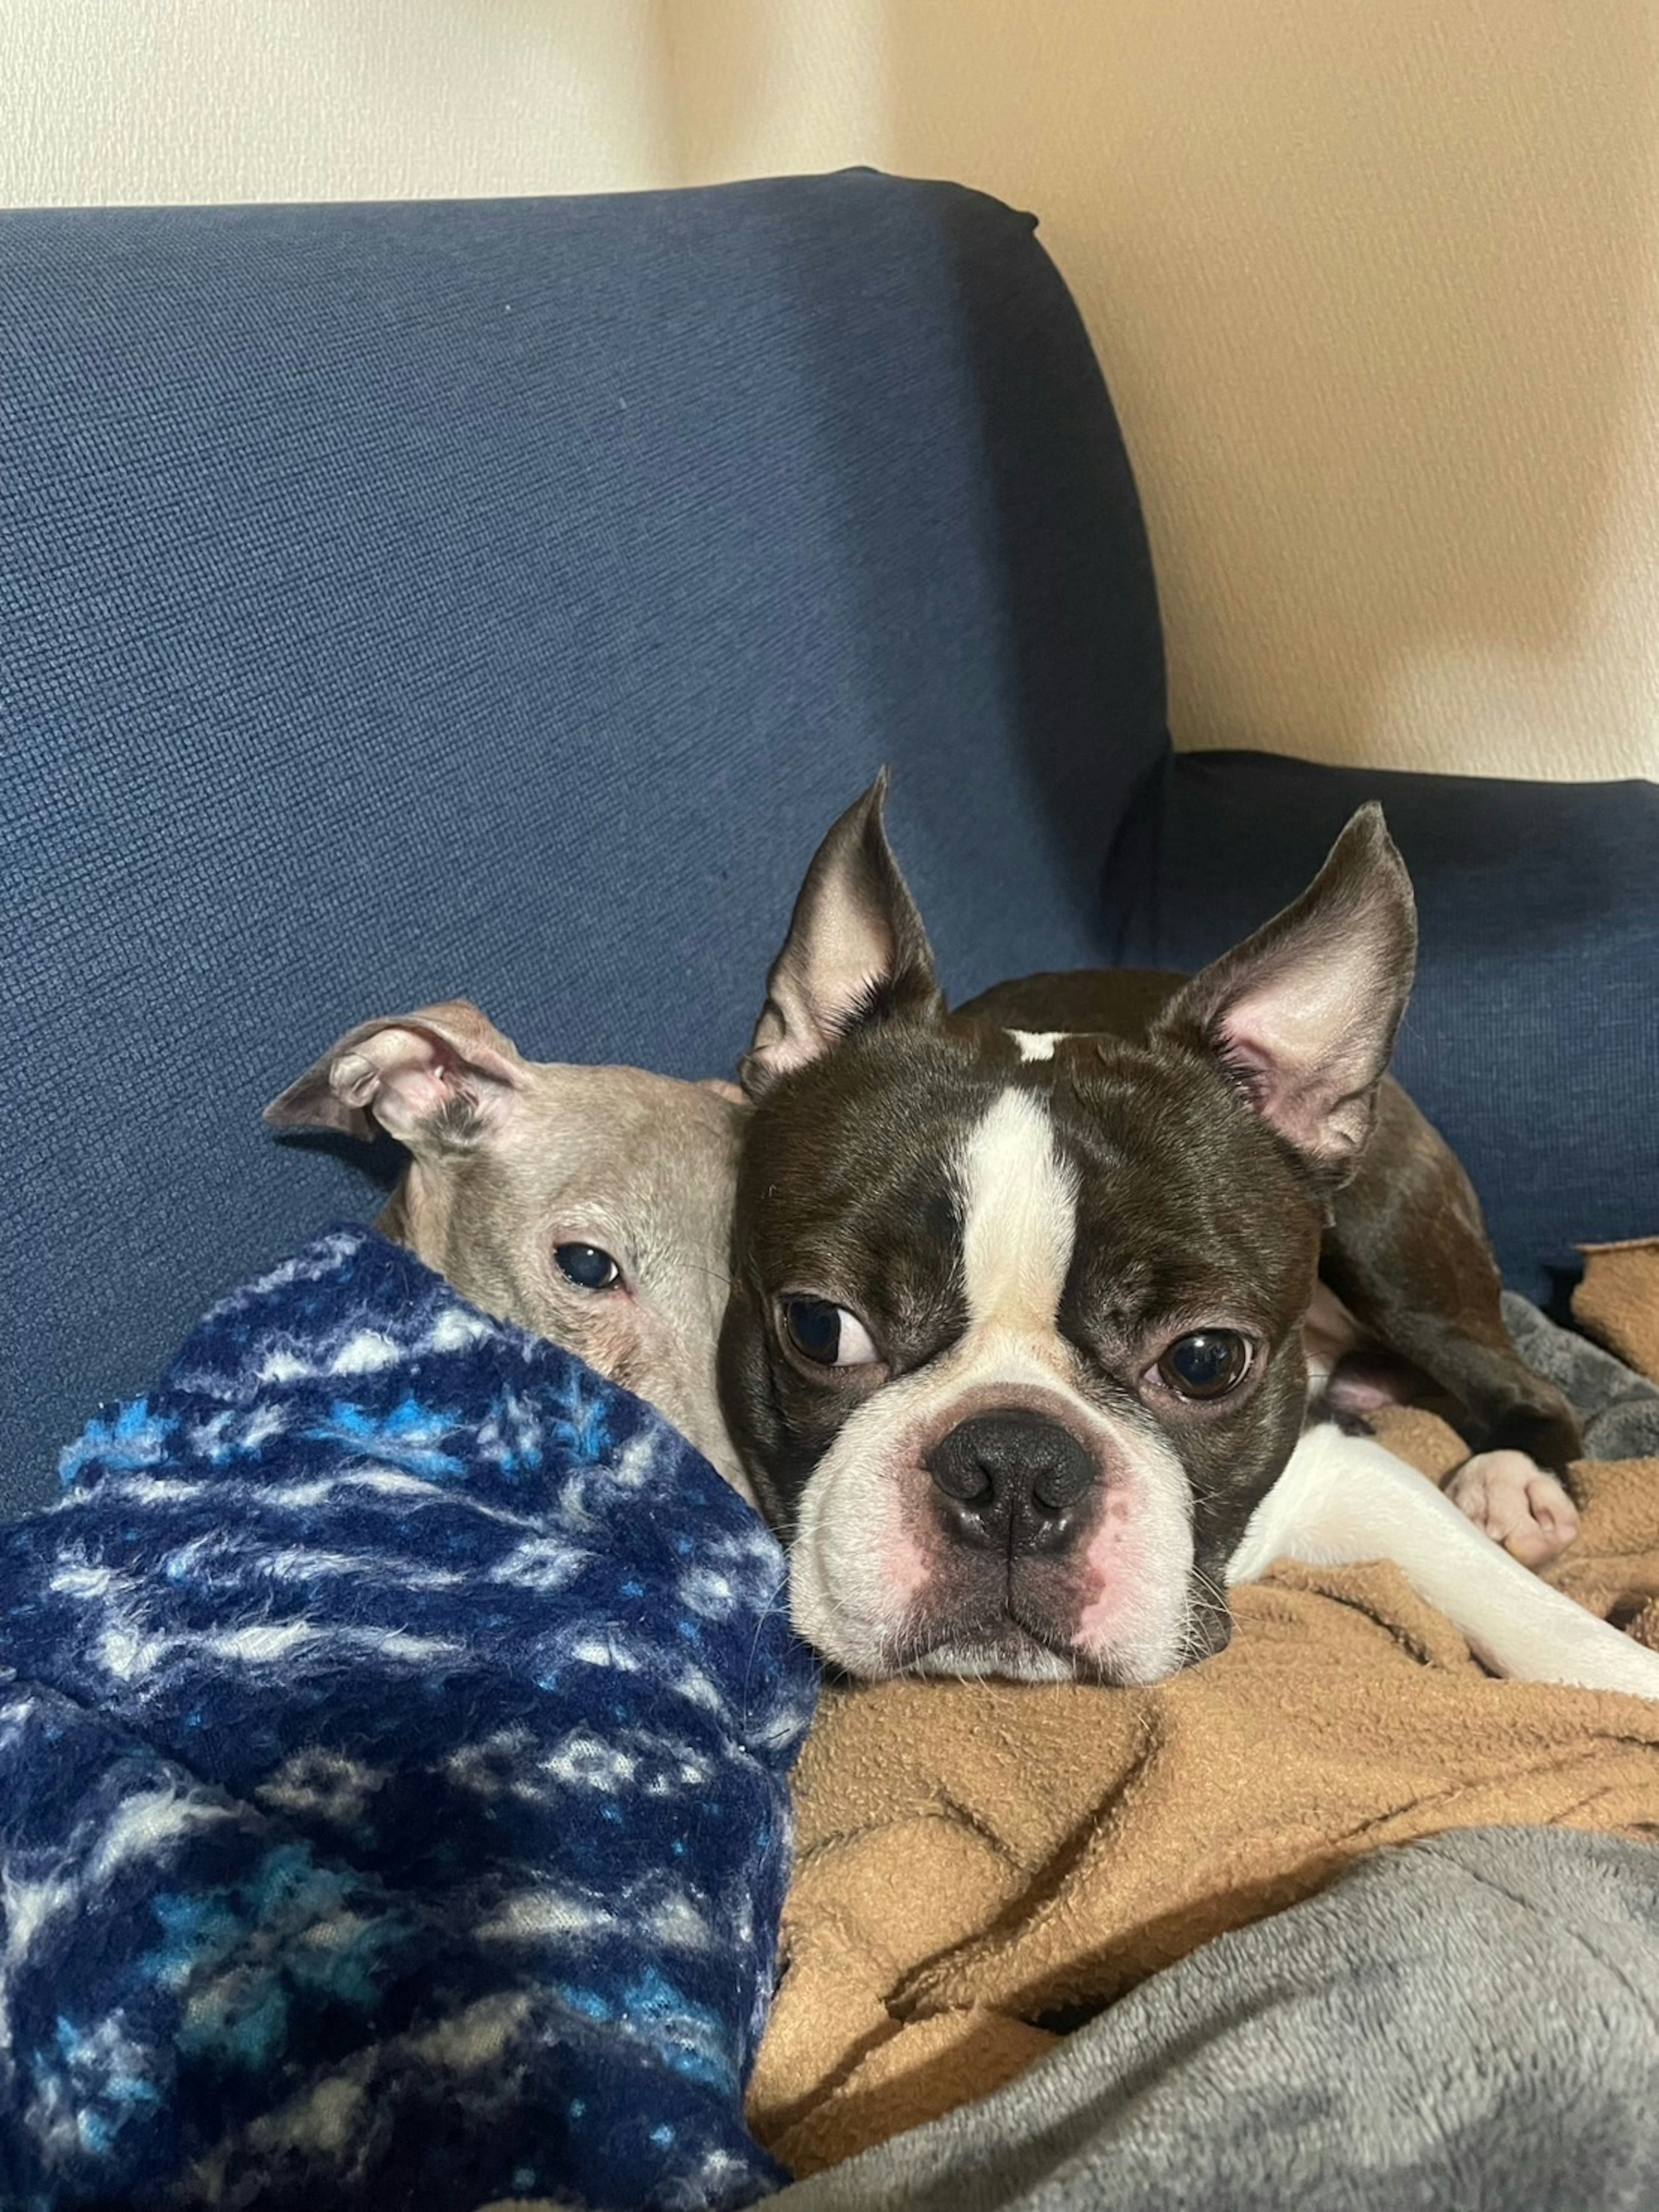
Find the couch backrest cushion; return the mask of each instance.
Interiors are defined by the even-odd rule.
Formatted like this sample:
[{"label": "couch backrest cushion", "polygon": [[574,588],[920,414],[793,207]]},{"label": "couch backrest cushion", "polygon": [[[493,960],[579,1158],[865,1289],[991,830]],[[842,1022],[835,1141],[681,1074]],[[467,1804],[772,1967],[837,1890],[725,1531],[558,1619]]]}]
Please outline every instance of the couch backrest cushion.
[{"label": "couch backrest cushion", "polygon": [[954,988],[1096,953],[1097,860],[1129,789],[1164,745],[1162,665],[1154,596],[1136,499],[1106,393],[1075,311],[1027,219],[974,193],[858,173],[674,194],[544,202],[9,214],[0,218],[0,741],[7,767],[0,844],[7,1048],[0,1061],[6,1200],[0,1219],[0,1505],[42,1494],[58,1448],[100,1397],[137,1387],[214,1294],[376,1194],[340,1157],[271,1142],[261,1104],[358,1018],[464,992],[538,1057],[635,1060],[679,1073],[731,1068],[815,838],[884,759],[896,766],[892,823]]}]

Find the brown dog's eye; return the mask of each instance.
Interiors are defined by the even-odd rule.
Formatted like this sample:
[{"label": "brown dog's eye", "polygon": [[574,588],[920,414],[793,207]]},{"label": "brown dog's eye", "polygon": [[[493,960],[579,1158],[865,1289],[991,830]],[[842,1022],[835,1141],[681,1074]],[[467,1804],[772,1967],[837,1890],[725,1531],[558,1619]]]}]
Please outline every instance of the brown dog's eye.
[{"label": "brown dog's eye", "polygon": [[1204,1401],[1218,1399],[1231,1391],[1243,1380],[1250,1364],[1250,1346],[1246,1338],[1231,1330],[1214,1329],[1198,1332],[1182,1337],[1168,1346],[1156,1364],[1158,1376],[1169,1389],[1186,1399]]},{"label": "brown dog's eye", "polygon": [[554,1256],[561,1273],[573,1284],[587,1291],[602,1291],[619,1287],[623,1279],[621,1267],[610,1254],[597,1247],[580,1243],[568,1243],[556,1247]]},{"label": "brown dog's eye", "polygon": [[798,1296],[784,1300],[782,1310],[783,1324],[793,1348],[810,1363],[827,1368],[866,1365],[877,1363],[880,1357],[869,1334],[857,1316],[830,1301],[807,1296]]}]

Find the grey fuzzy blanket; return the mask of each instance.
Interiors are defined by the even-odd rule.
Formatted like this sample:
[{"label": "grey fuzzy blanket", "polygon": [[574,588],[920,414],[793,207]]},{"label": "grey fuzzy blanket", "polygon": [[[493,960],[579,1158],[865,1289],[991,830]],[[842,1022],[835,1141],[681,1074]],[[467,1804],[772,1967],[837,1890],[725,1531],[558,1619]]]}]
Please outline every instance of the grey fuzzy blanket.
[{"label": "grey fuzzy blanket", "polygon": [[1505,1292],[1503,1314],[1513,1341],[1528,1365],[1562,1391],[1578,1413],[1584,1430],[1585,1456],[1599,1461],[1659,1456],[1659,1387],[1576,1332],[1556,1325],[1517,1293]]},{"label": "grey fuzzy blanket", "polygon": [[1366,1859],[1314,1899],[1204,1948],[1141,1985],[1002,2092],[785,2191],[776,2212],[1650,2212],[1659,2202],[1659,1850],[1574,1831],[1503,1828],[1462,1832]]}]

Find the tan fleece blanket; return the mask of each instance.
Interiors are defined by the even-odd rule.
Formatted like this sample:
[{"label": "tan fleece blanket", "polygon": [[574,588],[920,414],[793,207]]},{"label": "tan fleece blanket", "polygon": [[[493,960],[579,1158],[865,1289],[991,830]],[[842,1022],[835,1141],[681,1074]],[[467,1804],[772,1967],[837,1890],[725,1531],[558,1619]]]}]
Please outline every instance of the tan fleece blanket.
[{"label": "tan fleece blanket", "polygon": [[[1001,2085],[1051,2045],[1064,2028],[1204,1942],[1308,1896],[1360,1854],[1452,1828],[1497,1823],[1548,1823],[1659,1838],[1659,1703],[1490,1679],[1444,1618],[1420,1602],[1392,1565],[1318,1570],[1288,1564],[1233,1596],[1237,1632],[1225,1654],[1152,1690],[902,1682],[828,1694],[796,1774],[798,1867],[784,1921],[787,1967],[750,2094],[750,2124],[786,2164],[809,2173]],[[1583,1463],[1575,1472],[1582,1534],[1550,1580],[1659,1648],[1659,1459]],[[1574,1309],[1581,1322],[1632,1365],[1659,1380],[1659,1240],[1594,1250]],[[1430,1415],[1393,1415],[1386,1441],[1437,1478],[1463,1456],[1456,1439]]]}]

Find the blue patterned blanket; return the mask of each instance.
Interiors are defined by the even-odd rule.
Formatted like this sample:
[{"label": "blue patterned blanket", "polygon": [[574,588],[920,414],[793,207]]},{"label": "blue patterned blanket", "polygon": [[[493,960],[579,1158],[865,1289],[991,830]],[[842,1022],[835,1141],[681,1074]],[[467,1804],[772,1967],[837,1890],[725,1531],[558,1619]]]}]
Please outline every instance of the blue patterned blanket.
[{"label": "blue patterned blanket", "polygon": [[0,1533],[0,2195],[5,2212],[214,2205],[266,2212],[444,2212],[520,2197],[598,2207],[714,2207],[749,2202],[781,2178],[743,2128],[740,2098],[767,2007],[788,1853],[787,1771],[811,1711],[816,1674],[782,1613],[783,1557],[755,1516],[653,1411],[547,1343],[483,1316],[410,1255],[370,1231],[336,1229],[210,1314],[154,1393],[93,1424],[64,1457],[64,1502]]}]

